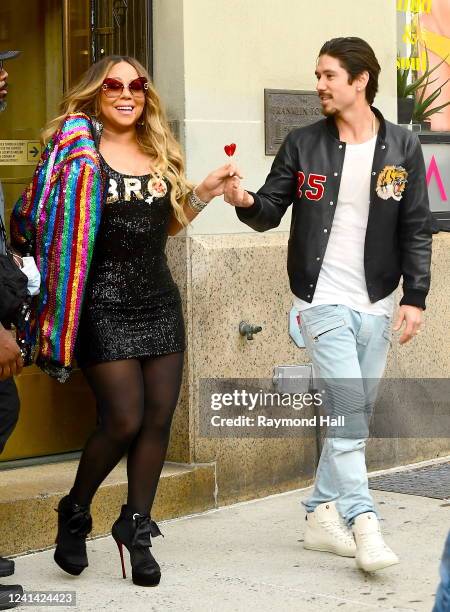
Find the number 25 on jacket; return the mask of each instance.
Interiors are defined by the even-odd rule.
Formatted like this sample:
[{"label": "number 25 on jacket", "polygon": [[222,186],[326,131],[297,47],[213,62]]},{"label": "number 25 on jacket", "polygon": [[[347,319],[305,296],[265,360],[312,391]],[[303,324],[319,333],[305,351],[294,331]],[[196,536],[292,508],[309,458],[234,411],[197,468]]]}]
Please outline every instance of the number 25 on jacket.
[{"label": "number 25 on jacket", "polygon": [[[327,177],[323,175],[312,173],[310,173],[307,180],[307,185],[309,188],[304,191],[305,197],[310,200],[317,201],[323,197],[324,193],[324,183],[326,183]],[[305,174],[299,170],[297,173],[297,196],[300,200],[303,194],[302,188],[305,182]]]}]

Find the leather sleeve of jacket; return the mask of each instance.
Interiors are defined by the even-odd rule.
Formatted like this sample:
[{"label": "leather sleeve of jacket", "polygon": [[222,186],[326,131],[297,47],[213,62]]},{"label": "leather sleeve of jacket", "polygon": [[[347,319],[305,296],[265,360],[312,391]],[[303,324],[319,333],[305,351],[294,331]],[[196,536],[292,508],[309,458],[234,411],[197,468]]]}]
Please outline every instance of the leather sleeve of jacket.
[{"label": "leather sleeve of jacket", "polygon": [[403,297],[400,304],[417,306],[425,309],[425,300],[429,290],[432,242],[431,222],[424,160],[420,142],[416,135],[411,134],[411,141],[407,158],[406,169],[408,173],[408,181],[404,196],[400,203],[399,228],[399,244],[401,255],[401,266],[403,278]]},{"label": "leather sleeve of jacket", "polygon": [[280,148],[273,162],[270,173],[267,177],[264,185],[257,193],[249,192],[255,200],[253,205],[247,208],[236,207],[236,212],[239,219],[255,230],[261,232],[277,227],[286,211],[292,202],[295,194],[296,182],[296,174],[298,170],[298,157],[296,147],[293,142],[293,131],[286,138]]}]

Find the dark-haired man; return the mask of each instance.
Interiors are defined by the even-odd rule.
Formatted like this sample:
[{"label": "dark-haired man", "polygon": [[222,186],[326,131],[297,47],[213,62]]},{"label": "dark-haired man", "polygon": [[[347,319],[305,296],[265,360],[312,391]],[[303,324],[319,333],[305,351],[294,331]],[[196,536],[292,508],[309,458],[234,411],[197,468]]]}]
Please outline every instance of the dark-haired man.
[{"label": "dark-haired man", "polygon": [[277,227],[291,202],[293,206],[288,253],[288,272],[295,305],[300,313],[301,327],[306,347],[318,375],[332,385],[331,409],[336,416],[344,415],[351,424],[340,432],[335,428],[329,428],[322,451],[312,495],[304,504],[306,508],[305,548],[325,551],[356,558],[357,566],[366,571],[374,571],[398,563],[398,557],[383,541],[372,497],[369,492],[365,458],[368,419],[375,399],[378,380],[382,377],[391,340],[394,292],[403,276],[403,295],[394,329],[398,330],[404,325],[399,344],[407,342],[419,333],[430,281],[431,240],[430,217],[423,157],[418,139],[413,133],[386,121],[372,104],[378,88],[379,64],[371,47],[359,37],[334,38],[323,45],[316,64],[317,89],[325,119],[309,126],[291,131],[281,146],[264,185],[257,193],[247,192],[240,186],[238,178],[230,179],[225,192],[225,200],[235,206],[239,219],[259,232]]}]

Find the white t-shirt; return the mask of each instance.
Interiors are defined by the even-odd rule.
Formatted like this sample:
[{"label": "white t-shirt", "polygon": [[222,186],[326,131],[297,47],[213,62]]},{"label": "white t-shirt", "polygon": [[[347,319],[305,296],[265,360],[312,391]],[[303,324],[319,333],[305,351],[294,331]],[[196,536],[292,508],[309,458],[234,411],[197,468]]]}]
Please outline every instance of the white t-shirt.
[{"label": "white t-shirt", "polygon": [[364,245],[369,212],[371,173],[376,141],[376,136],[363,144],[347,144],[337,204],[329,239],[312,302],[308,303],[294,295],[294,306],[300,311],[322,304],[343,304],[357,311],[378,315],[392,316],[394,301],[394,293],[375,303],[370,302],[365,281],[364,264]]}]

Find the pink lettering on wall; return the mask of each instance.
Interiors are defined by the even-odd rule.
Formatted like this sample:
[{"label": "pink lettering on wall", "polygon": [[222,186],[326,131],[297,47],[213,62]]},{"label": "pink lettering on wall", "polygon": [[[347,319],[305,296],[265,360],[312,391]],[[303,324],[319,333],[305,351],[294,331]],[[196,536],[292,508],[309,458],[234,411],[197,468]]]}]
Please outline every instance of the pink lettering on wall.
[{"label": "pink lettering on wall", "polygon": [[444,187],[439,169],[434,155],[433,155],[430,162],[427,172],[426,178],[427,186],[429,186],[432,176],[434,176],[439,190],[442,201],[447,202],[447,195]]}]

